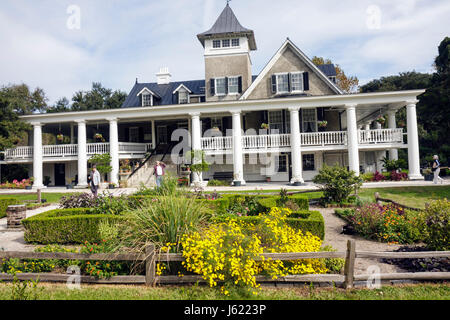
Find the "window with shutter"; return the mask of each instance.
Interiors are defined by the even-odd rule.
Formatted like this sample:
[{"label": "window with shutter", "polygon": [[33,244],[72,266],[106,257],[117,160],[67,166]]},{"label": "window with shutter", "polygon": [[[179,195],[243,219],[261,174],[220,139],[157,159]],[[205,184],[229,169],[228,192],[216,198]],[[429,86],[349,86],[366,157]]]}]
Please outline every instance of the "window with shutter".
[{"label": "window with shutter", "polygon": [[292,73],[291,76],[291,92],[303,92],[303,73]]},{"label": "window with shutter", "polygon": [[231,94],[238,94],[239,92],[239,77],[229,77],[228,80],[228,93]]},{"label": "window with shutter", "polygon": [[215,81],[216,81],[215,86],[215,94],[218,95],[226,95],[226,78],[216,78]]},{"label": "window with shutter", "polygon": [[278,94],[283,93],[288,93],[289,91],[289,78],[288,73],[284,73],[286,74],[277,74],[276,77],[277,86],[276,87],[276,91]]},{"label": "window with shutter", "polygon": [[210,92],[211,96],[214,96],[216,94],[215,91],[215,79],[213,78],[211,79],[210,80]]},{"label": "window with shutter", "polygon": [[308,72],[304,72],[303,75],[303,89],[304,91],[308,91],[309,89],[309,74]]}]

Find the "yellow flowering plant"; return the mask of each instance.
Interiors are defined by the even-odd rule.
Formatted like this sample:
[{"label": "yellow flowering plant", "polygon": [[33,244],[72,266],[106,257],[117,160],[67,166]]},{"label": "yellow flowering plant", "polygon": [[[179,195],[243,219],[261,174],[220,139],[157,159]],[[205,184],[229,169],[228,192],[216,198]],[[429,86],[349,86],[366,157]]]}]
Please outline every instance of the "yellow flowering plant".
[{"label": "yellow flowering plant", "polygon": [[[322,259],[307,259],[295,261],[283,261],[264,259],[263,253],[288,252],[306,252],[319,251],[322,243],[321,239],[309,233],[304,234],[299,230],[295,230],[286,224],[285,220],[293,211],[275,207],[257,223],[247,222],[235,218],[231,218],[224,222],[211,225],[203,230],[184,235],[182,239],[183,255],[185,259],[183,265],[187,270],[201,275],[213,288],[220,282],[248,287],[255,295],[259,285],[256,281],[256,275],[268,275],[275,279],[280,276],[291,274],[324,273],[328,271]],[[220,292],[227,294],[228,290],[222,287]]]}]

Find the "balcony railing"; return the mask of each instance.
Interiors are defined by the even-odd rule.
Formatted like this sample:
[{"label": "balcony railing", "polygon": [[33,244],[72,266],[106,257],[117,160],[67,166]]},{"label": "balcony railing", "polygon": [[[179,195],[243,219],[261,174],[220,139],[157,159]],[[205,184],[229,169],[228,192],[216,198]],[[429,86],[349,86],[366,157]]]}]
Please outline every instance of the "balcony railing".
[{"label": "balcony railing", "polygon": [[[281,148],[290,148],[291,144],[291,134],[270,134],[268,135],[246,135],[242,136],[242,146],[243,150],[265,150],[269,151]],[[307,147],[335,147],[341,147],[347,145],[347,131],[330,131],[325,132],[301,133],[301,145]],[[403,129],[378,129],[376,130],[364,130],[358,131],[358,140],[360,145],[367,146],[378,144],[403,144]],[[233,140],[232,136],[226,136],[222,137],[207,137],[201,138],[201,146],[204,151],[209,152],[221,152],[233,149]],[[78,145],[48,145],[43,147],[43,157],[76,157],[78,154]],[[125,155],[130,154],[144,156],[149,149],[149,144],[143,143],[137,143],[119,142],[119,154]],[[5,160],[9,161],[19,159],[32,159],[33,153],[33,147],[17,147],[17,148],[5,150]],[[87,154],[89,155],[106,153],[110,151],[109,143],[92,143],[87,145]]]},{"label": "balcony railing", "polygon": [[362,130],[358,131],[359,143],[362,144],[367,144],[390,143],[403,143],[403,129],[377,129],[375,130]]},{"label": "balcony railing", "polygon": [[[67,145],[43,145],[43,158],[60,157],[76,157],[78,154],[78,144],[71,144]],[[29,146],[24,147],[19,147],[12,149],[5,150],[5,160],[21,160],[32,159],[33,155],[33,147]],[[144,155],[149,149],[149,144],[143,143],[131,143],[119,142],[119,154],[140,154]],[[110,149],[109,143],[90,143],[86,145],[87,154],[89,155],[109,153]]]}]

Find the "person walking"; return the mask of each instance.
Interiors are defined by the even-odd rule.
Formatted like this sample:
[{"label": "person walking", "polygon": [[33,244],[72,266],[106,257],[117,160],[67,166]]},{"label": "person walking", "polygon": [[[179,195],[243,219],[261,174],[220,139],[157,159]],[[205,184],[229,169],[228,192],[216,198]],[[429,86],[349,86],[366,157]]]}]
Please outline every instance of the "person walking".
[{"label": "person walking", "polygon": [[166,165],[161,161],[157,161],[155,166],[154,167],[154,171],[153,173],[156,177],[156,182],[157,188],[161,187],[165,173],[165,169]]},{"label": "person walking", "polygon": [[434,174],[434,178],[433,183],[436,184],[437,184],[439,180],[442,185],[443,181],[443,180],[440,176],[439,178],[440,168],[440,164],[438,155],[434,155],[433,158],[432,171]]},{"label": "person walking", "polygon": [[96,197],[98,196],[98,190],[100,183],[101,177],[99,171],[97,170],[95,164],[92,168],[92,174],[90,183],[91,187],[91,190],[95,198]]}]

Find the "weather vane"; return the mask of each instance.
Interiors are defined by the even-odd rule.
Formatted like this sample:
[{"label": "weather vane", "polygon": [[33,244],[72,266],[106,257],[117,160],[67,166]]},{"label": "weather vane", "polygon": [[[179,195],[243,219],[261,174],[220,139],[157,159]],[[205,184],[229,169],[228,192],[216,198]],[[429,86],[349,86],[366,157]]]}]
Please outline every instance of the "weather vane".
[{"label": "weather vane", "polygon": [[229,4],[232,0],[226,0],[227,4],[228,6]]}]

